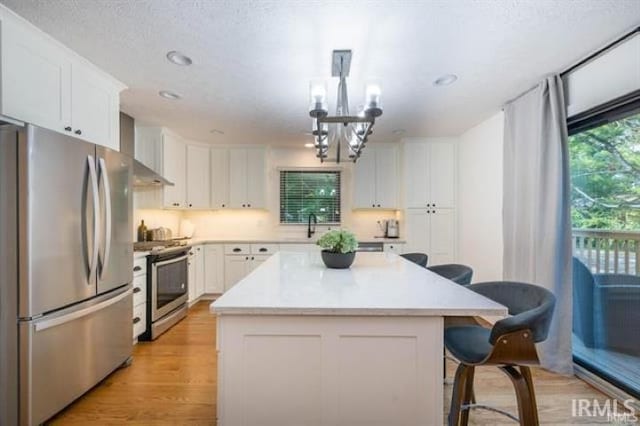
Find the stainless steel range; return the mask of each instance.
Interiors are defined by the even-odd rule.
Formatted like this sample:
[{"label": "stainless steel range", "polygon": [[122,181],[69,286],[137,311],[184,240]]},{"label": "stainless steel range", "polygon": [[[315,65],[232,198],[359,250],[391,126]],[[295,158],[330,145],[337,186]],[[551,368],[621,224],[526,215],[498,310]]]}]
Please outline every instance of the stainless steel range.
[{"label": "stainless steel range", "polygon": [[145,332],[140,336],[138,340],[154,340],[187,315],[188,284],[188,257],[191,246],[169,242],[153,242],[144,248],[136,242],[135,250],[151,251],[147,258],[148,270],[147,281],[147,318],[150,318]]}]

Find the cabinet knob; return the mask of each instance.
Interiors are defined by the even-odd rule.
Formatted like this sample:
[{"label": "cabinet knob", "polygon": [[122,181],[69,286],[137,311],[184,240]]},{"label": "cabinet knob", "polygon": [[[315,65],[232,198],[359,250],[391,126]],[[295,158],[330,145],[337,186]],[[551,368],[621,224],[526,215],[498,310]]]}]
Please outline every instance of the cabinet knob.
[{"label": "cabinet knob", "polygon": [[222,204],[223,209],[225,206],[225,204]]},{"label": "cabinet knob", "polygon": [[427,203],[427,207],[430,207],[432,205],[428,204]]},{"label": "cabinet knob", "polygon": [[435,214],[437,212],[435,210],[431,210],[433,211],[431,212]]},{"label": "cabinet knob", "polygon": [[251,259],[252,260],[256,259],[252,256]]},{"label": "cabinet knob", "polygon": [[141,292],[141,289],[139,287],[135,287],[133,290],[133,293],[137,293]]},{"label": "cabinet knob", "polygon": [[242,207],[246,207],[246,205],[244,204],[242,204]]},{"label": "cabinet knob", "polygon": [[436,207],[436,204],[434,203],[433,202],[432,207]]},{"label": "cabinet knob", "polygon": [[133,318],[133,324],[136,324],[141,321],[140,317],[137,317]]},{"label": "cabinet knob", "polygon": [[248,255],[246,258],[245,256],[245,260],[249,260],[249,259]]},{"label": "cabinet knob", "polygon": [[192,204],[190,202],[189,207],[192,207]]},{"label": "cabinet knob", "polygon": [[372,204],[372,207],[375,207],[375,204]]},{"label": "cabinet knob", "polygon": [[63,128],[65,129],[63,130],[67,131],[71,131],[73,129],[69,126],[67,126]]},{"label": "cabinet knob", "polygon": [[379,204],[377,204],[377,207],[381,207],[381,205]]},{"label": "cabinet knob", "polygon": [[251,204],[248,204],[247,207],[251,207]]},{"label": "cabinet knob", "polygon": [[79,129],[78,129],[74,131],[75,134],[80,135],[82,134],[82,131]]},{"label": "cabinet knob", "polygon": [[134,272],[137,272],[142,270],[142,267],[140,266],[135,266],[133,269]]}]

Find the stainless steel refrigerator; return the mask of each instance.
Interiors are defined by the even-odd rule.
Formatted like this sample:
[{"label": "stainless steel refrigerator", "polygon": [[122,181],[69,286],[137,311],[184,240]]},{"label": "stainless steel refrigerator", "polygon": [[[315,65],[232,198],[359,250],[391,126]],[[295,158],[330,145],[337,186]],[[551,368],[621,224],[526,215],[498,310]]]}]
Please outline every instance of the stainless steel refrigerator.
[{"label": "stainless steel refrigerator", "polygon": [[0,128],[0,425],[28,425],[42,423],[88,390],[130,358],[132,350],[131,328],[132,310],[132,159],[117,152],[57,133],[30,125],[22,127],[3,124]]}]

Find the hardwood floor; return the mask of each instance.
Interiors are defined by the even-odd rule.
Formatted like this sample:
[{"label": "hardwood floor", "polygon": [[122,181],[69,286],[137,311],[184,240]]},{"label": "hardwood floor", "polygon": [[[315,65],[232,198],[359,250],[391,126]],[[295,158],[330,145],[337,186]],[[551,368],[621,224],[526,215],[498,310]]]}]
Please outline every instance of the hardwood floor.
[{"label": "hardwood floor", "polygon": [[[133,365],[117,371],[50,421],[51,425],[115,425],[125,423],[143,425],[214,425],[216,416],[216,379],[215,318],[208,311],[209,301],[202,301],[190,309],[189,316],[153,343],[140,343],[135,347]],[[554,425],[609,423],[605,419],[583,418],[572,418],[572,399],[577,398],[597,399],[602,402],[606,400],[605,396],[580,380],[556,375],[537,369],[533,372],[541,424]],[[476,393],[478,402],[515,412],[514,392],[508,378],[494,368],[483,368],[476,371]],[[475,409],[470,416],[470,425],[514,425],[513,421],[494,413]],[[449,384],[445,388],[445,414],[448,409],[451,388]],[[455,366],[448,362],[448,375],[452,378]]]}]

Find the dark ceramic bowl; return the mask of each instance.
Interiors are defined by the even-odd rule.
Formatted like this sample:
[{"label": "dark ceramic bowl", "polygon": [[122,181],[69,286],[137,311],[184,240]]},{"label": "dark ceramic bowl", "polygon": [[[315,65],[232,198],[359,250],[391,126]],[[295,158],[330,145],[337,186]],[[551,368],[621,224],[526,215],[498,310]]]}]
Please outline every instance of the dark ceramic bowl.
[{"label": "dark ceramic bowl", "polygon": [[343,253],[339,253],[331,252],[326,250],[322,250],[321,255],[323,261],[328,268],[337,269],[345,269],[350,267],[354,261],[356,252]]}]

